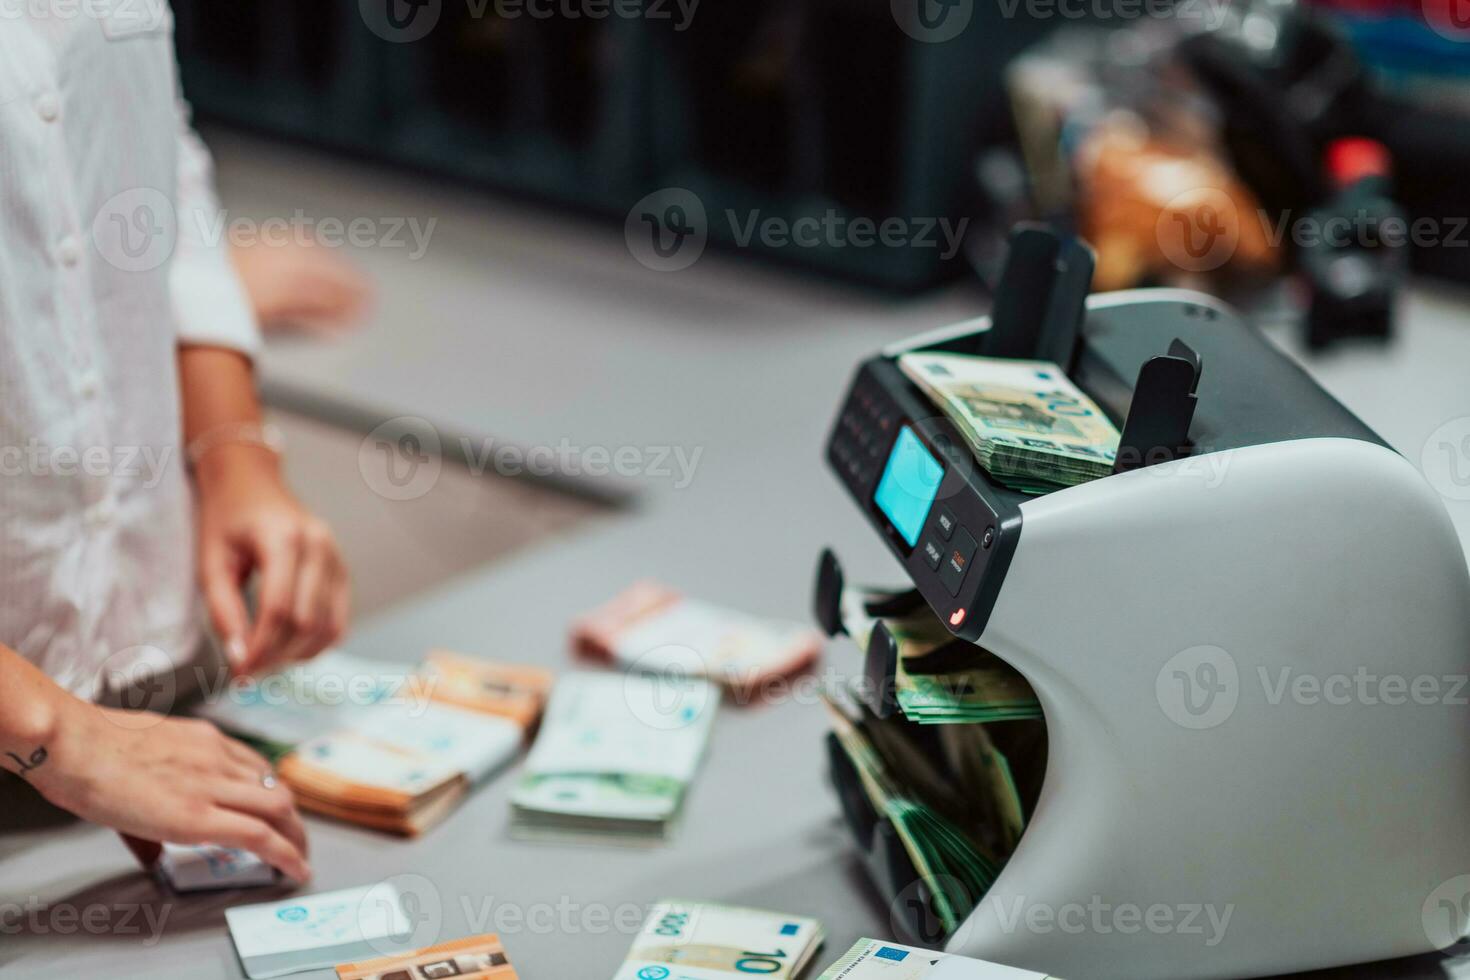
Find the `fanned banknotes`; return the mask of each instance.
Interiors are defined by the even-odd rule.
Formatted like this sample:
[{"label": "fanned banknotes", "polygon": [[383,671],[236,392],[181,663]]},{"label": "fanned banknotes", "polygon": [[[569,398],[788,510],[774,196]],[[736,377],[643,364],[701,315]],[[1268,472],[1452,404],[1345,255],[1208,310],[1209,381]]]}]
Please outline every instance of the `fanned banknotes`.
[{"label": "fanned banknotes", "polygon": [[861,939],[840,959],[821,974],[817,980],[1058,980],[1047,975],[982,961],[873,939]]},{"label": "fanned banknotes", "polygon": [[800,975],[823,941],[822,925],[814,919],[763,910],[688,901],[664,900],[653,908],[628,956],[612,980],[727,980],[731,977],[756,975],[781,980],[791,980]]},{"label": "fanned banknotes", "polygon": [[981,467],[996,481],[1026,493],[1044,493],[1108,475],[1113,471],[1121,433],[1091,398],[1076,387],[1054,362],[985,357],[943,352],[911,352],[899,357],[900,370],[924,391],[964,435]]},{"label": "fanned banknotes", "polygon": [[280,775],[305,810],[391,833],[414,837],[445,818],[472,785],[499,770],[517,754],[542,711],[554,675],[538,668],[504,664],[437,650],[416,668],[331,651],[314,660],[208,701],[196,713],[267,748],[277,758]]},{"label": "fanned banknotes", "polygon": [[501,716],[512,720],[526,732],[531,731],[538,722],[555,680],[553,671],[531,666],[507,664],[443,650],[431,650],[417,673],[429,681],[429,693],[434,700],[484,714]]},{"label": "fanned banknotes", "polygon": [[[876,746],[872,724],[862,717],[850,701],[835,692],[829,692],[828,703],[832,710],[833,730],[841,747],[851,763],[875,813],[891,822],[918,877],[929,886],[934,914],[946,934],[953,933],[991,886],[1000,872],[997,856],[984,853],[978,840],[958,821],[964,805],[943,782],[941,774],[931,773],[921,753],[907,751],[908,746],[889,742],[887,758]],[[948,816],[936,805],[941,794],[950,800]],[[919,788],[921,783],[929,785],[932,792],[927,798]],[[895,748],[903,750],[902,765],[892,764],[899,761]]]},{"label": "fanned banknotes", "polygon": [[627,843],[653,843],[668,837],[682,809],[685,795],[699,765],[720,699],[718,688],[699,678],[584,672],[565,676],[552,694],[541,729],[527,761],[525,774],[512,796],[512,834],[520,838],[591,839]]},{"label": "fanned banknotes", "polygon": [[497,935],[480,935],[447,942],[414,951],[361,962],[337,965],[336,973],[339,980],[438,980],[442,978],[460,978],[464,980],[519,980]]}]

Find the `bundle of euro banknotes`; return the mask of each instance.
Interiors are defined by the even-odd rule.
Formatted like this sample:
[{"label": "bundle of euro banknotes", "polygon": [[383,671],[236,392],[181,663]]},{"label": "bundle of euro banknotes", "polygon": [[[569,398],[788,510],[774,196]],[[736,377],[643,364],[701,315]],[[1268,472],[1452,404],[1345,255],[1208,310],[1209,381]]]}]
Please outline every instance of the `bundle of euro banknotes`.
[{"label": "bundle of euro banknotes", "polygon": [[1029,971],[948,954],[865,938],[860,940],[840,959],[819,976],[816,980],[1058,980],[1053,977]]},{"label": "bundle of euro banknotes", "polygon": [[[825,940],[821,924],[814,919],[780,912],[700,902],[666,900],[655,904],[628,956],[611,980],[710,980],[751,975],[783,980],[799,979]],[[1046,975],[959,956],[872,939],[861,939],[816,980],[1057,980]],[[356,975],[342,979],[358,980]]]},{"label": "bundle of euro banknotes", "polygon": [[769,680],[794,674],[812,664],[822,649],[822,636],[807,625],[763,618],[687,597],[676,590],[654,581],[639,581],[573,623],[572,639],[575,650],[592,659],[646,672],[678,672],[707,678],[739,694],[754,694]]},{"label": "bundle of euro banknotes", "polygon": [[1089,481],[1113,472],[1121,434],[1094,401],[1074,385],[1058,365],[1052,362],[988,357],[942,352],[914,352],[901,355],[898,364],[905,375],[922,389],[963,434],[980,465],[995,481],[1026,493],[1039,494]]},{"label": "bundle of euro banknotes", "polygon": [[614,980],[717,980],[728,977],[757,975],[782,980],[791,980],[801,975],[825,939],[820,923],[813,919],[764,910],[686,901],[666,900],[655,905]]},{"label": "bundle of euro banknotes", "polygon": [[252,742],[277,759],[278,772],[305,810],[395,834],[413,837],[441,821],[475,784],[499,770],[516,755],[538,720],[554,679],[550,671],[510,665],[434,650],[415,668],[331,652],[311,662],[210,699],[195,713]]},{"label": "bundle of euro banknotes", "polygon": [[518,974],[511,964],[498,936],[491,934],[463,938],[410,952],[336,966],[337,980],[437,980],[441,978],[459,978],[463,980],[518,980]]},{"label": "bundle of euro banknotes", "polygon": [[646,845],[665,839],[676,825],[689,786],[697,772],[720,699],[720,690],[701,678],[655,674],[580,672],[563,677],[551,697],[541,729],[527,760],[524,775],[512,795],[512,835],[525,839],[592,840]]}]

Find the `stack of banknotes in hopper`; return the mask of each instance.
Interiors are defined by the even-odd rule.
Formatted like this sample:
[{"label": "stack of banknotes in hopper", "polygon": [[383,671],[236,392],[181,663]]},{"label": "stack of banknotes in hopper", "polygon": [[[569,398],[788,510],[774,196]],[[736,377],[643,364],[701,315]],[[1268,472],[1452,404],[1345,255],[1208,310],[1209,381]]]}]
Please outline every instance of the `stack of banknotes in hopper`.
[{"label": "stack of banknotes in hopper", "polygon": [[916,352],[900,355],[899,365],[904,374],[922,389],[963,434],[980,465],[995,481],[1022,492],[1038,494],[1083,483],[1112,473],[1121,435],[1101,409],[1052,362],[987,357],[943,352]]},{"label": "stack of banknotes in hopper", "polygon": [[[826,693],[835,739],[857,775],[862,793],[877,816],[890,822],[918,881],[927,885],[929,911],[945,935],[954,932],[984,896],[1017,846],[1039,796],[1047,757],[1046,729],[1033,690],[1019,673],[979,646],[954,639],[924,603],[901,615],[878,619],[868,613],[874,599],[891,599],[891,594],[853,587],[842,596],[843,619],[850,634],[862,647],[880,621],[899,644],[895,683],[899,712],[884,719],[868,708],[873,694],[862,677],[830,685]],[[948,673],[924,673],[941,665]]]},{"label": "stack of banknotes in hopper", "polygon": [[[1042,718],[1041,708],[1033,689],[1020,673],[982,647],[956,639],[926,604],[920,603],[911,613],[883,618],[883,624],[898,645],[899,655],[894,678],[896,703],[909,720],[922,724],[960,724]],[[866,651],[878,620],[867,612],[870,605],[889,596],[887,592],[850,587],[843,592],[841,607],[844,628],[860,650]]]},{"label": "stack of banknotes in hopper", "polygon": [[791,675],[811,665],[822,649],[822,635],[806,625],[762,618],[686,597],[676,590],[656,582],[642,580],[578,619],[572,626],[572,646],[585,657],[643,671],[676,672],[705,677],[737,692],[755,693],[769,680]]},{"label": "stack of banknotes in hopper", "polygon": [[512,797],[512,835],[525,839],[590,839],[618,843],[655,843],[669,836],[682,810],[686,792],[700,765],[720,698],[719,689],[703,679],[662,675],[581,672],[564,676],[553,693],[539,734],[528,758],[524,774]]},{"label": "stack of banknotes in hopper", "polygon": [[554,680],[551,672],[438,651],[414,668],[332,652],[273,677],[229,688],[197,708],[195,713],[250,741],[277,759],[278,772],[305,810],[391,833],[413,837],[442,820],[473,785],[499,770],[516,755],[536,723]]},{"label": "stack of banknotes in hopper", "polygon": [[722,977],[757,976],[786,980],[798,977],[823,943],[824,935],[821,925],[814,919],[755,909],[685,901],[664,900],[655,905],[614,980],[715,980]]},{"label": "stack of banknotes in hopper", "polygon": [[861,939],[840,959],[826,970],[816,980],[1059,980],[1047,975],[973,959],[871,939]]}]

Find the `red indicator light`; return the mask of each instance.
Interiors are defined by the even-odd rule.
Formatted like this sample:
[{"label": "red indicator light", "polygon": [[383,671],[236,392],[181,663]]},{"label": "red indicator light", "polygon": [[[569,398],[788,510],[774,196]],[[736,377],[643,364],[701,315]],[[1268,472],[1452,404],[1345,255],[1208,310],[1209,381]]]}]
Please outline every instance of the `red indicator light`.
[{"label": "red indicator light", "polygon": [[952,613],[949,619],[950,624],[955,627],[960,626],[965,620],[967,613],[966,608],[959,608]]}]

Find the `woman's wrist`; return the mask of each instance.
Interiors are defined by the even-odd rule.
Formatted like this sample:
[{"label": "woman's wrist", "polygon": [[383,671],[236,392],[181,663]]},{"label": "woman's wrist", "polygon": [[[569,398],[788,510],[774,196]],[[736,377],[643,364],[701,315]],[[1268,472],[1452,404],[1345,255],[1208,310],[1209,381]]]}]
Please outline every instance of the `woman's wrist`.
[{"label": "woman's wrist", "polygon": [[262,442],[240,441],[216,443],[193,461],[196,482],[205,494],[215,486],[266,477],[276,480],[280,479],[280,457],[278,449]]},{"label": "woman's wrist", "polygon": [[23,775],[42,765],[52,749],[60,725],[61,699],[70,697],[58,689],[56,698],[40,697],[27,699],[24,703],[16,705],[7,715],[3,744],[6,750],[0,757],[0,766]]},{"label": "woman's wrist", "polygon": [[48,726],[39,744],[45,751],[42,763],[23,775],[51,803],[72,810],[85,795],[84,762],[89,754],[97,751],[95,725],[101,720],[102,708],[63,692],[62,697],[52,706]]}]

